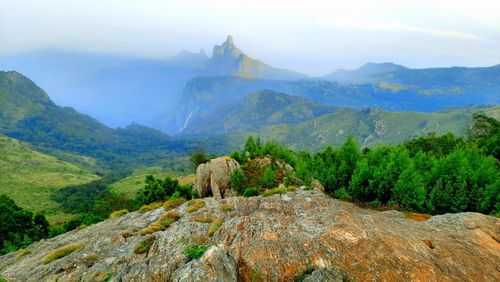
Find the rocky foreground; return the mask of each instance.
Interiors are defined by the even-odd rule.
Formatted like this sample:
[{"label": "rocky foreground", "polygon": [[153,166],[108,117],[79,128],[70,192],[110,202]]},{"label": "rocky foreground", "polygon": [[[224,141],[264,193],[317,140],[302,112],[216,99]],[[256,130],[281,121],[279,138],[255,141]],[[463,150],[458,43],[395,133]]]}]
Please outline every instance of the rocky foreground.
[{"label": "rocky foreground", "polygon": [[[0,257],[0,276],[10,281],[215,281],[293,281],[299,279],[311,281],[500,281],[500,219],[475,213],[445,214],[422,222],[405,218],[405,214],[395,211],[380,212],[359,208],[352,204],[333,199],[316,190],[312,191],[300,190],[283,194],[251,198],[235,197],[219,200],[209,198],[201,199],[207,204],[196,211],[185,203],[175,209],[181,217],[164,230],[144,235],[144,228],[149,226],[165,213],[163,206],[144,213],[134,212],[33,244],[28,249]],[[190,260],[184,249],[195,241],[210,246],[201,258]],[[74,250],[61,258],[51,260],[47,257],[57,248],[75,246]],[[139,253],[136,246],[146,239],[151,243],[150,249]],[[225,218],[217,224],[213,225],[213,218]]]}]

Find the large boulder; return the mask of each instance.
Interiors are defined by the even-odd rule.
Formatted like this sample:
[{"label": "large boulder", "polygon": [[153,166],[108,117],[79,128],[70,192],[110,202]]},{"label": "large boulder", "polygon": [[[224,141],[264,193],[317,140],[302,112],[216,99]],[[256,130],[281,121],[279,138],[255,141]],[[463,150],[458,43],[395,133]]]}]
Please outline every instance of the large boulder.
[{"label": "large boulder", "polygon": [[214,159],[207,163],[199,165],[196,171],[196,181],[195,186],[201,197],[205,197],[212,196],[216,199],[220,199],[226,197],[236,195],[230,188],[230,178],[233,171],[240,167],[239,163],[235,160],[229,157],[222,157]]}]

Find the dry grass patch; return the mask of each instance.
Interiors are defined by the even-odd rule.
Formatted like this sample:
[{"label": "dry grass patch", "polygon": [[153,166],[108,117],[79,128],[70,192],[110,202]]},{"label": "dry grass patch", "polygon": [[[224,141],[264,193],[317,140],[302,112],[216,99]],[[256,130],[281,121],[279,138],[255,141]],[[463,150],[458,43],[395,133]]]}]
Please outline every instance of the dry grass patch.
[{"label": "dry grass patch", "polygon": [[178,212],[174,211],[168,211],[161,216],[153,223],[146,227],[142,229],[140,233],[142,236],[153,233],[158,231],[162,231],[169,227],[171,224],[178,220],[181,216]]},{"label": "dry grass patch", "polygon": [[188,202],[188,207],[186,211],[189,213],[191,213],[201,209],[204,207],[205,207],[206,203],[202,200],[191,200],[189,201]]},{"label": "dry grass patch", "polygon": [[191,217],[191,221],[202,223],[212,223],[213,219],[213,217],[209,214],[207,213]]},{"label": "dry grass patch", "polygon": [[84,244],[79,243],[81,244],[72,244],[61,247],[49,253],[43,257],[43,261],[45,265],[53,261],[64,257],[70,254],[75,251],[80,250],[84,247]]},{"label": "dry grass patch", "polygon": [[228,204],[223,204],[221,207],[221,211],[225,212],[229,212],[233,210],[232,206]]},{"label": "dry grass patch", "polygon": [[18,259],[19,259],[27,255],[32,253],[32,251],[28,249],[21,249],[17,252],[16,257]]},{"label": "dry grass patch", "polygon": [[220,217],[222,218],[216,218],[214,219],[209,227],[208,231],[208,235],[211,236],[218,230],[224,221],[224,217]]},{"label": "dry grass patch", "polygon": [[163,206],[165,210],[169,210],[177,207],[181,205],[185,202],[186,202],[186,199],[182,198],[180,198],[173,200],[169,200],[164,203]]},{"label": "dry grass patch", "polygon": [[287,189],[285,188],[272,188],[274,189],[269,189],[263,192],[262,195],[265,197],[277,194],[283,194],[287,193]]},{"label": "dry grass patch", "polygon": [[142,206],[139,210],[140,213],[145,213],[145,212],[153,210],[158,208],[162,206],[162,203],[160,202],[156,202],[154,203],[150,203],[152,204]]},{"label": "dry grass patch", "polygon": [[113,218],[118,217],[122,215],[127,214],[129,211],[127,209],[123,209],[121,210],[115,211],[110,214],[109,218]]}]

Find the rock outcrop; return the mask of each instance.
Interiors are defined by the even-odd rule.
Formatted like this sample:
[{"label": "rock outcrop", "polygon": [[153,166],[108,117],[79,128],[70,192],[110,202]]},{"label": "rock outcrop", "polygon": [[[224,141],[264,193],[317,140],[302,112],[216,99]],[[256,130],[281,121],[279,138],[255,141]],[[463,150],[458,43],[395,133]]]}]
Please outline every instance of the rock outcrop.
[{"label": "rock outcrop", "polygon": [[[105,278],[115,281],[292,281],[300,277],[311,280],[338,281],[340,277],[353,281],[500,281],[500,219],[477,213],[447,214],[433,217],[426,221],[415,221],[396,211],[381,212],[360,208],[350,203],[335,200],[316,190],[303,190],[265,197],[232,197],[219,200],[212,198],[201,199],[206,205],[195,211],[188,209],[189,202],[174,209],[183,216],[164,230],[141,237],[140,230],[156,221],[166,211],[161,208],[145,213],[134,212],[33,244],[23,252],[19,251],[0,257],[0,276],[10,281],[94,281]],[[198,259],[190,260],[184,250],[194,241],[211,247]],[[44,258],[56,249],[68,245],[78,245],[77,249],[61,258],[48,262]],[[142,252],[134,252],[134,248],[147,238],[150,245]]]},{"label": "rock outcrop", "polygon": [[221,158],[212,159],[207,163],[199,165],[196,171],[196,181],[195,186],[200,195],[203,197],[213,196],[215,199],[219,199],[234,195],[236,194],[230,189],[230,178],[233,171],[234,170],[240,167],[239,163],[235,160],[229,157],[219,157]]}]

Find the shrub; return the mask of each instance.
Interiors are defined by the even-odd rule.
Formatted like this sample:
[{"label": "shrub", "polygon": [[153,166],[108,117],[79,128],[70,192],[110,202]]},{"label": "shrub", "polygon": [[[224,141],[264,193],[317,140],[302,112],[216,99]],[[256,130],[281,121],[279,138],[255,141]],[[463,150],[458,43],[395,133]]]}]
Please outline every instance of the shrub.
[{"label": "shrub", "polygon": [[341,200],[348,201],[352,201],[352,197],[348,194],[347,190],[343,187],[334,192],[334,197]]},{"label": "shrub", "polygon": [[138,243],[135,247],[134,249],[134,253],[138,254],[142,254],[148,252],[152,246],[156,238],[154,236],[150,236],[139,242]]},{"label": "shrub", "polygon": [[195,200],[193,201],[188,201],[188,207],[185,212],[192,213],[196,211],[199,210],[204,207],[205,207],[206,203],[202,200]]},{"label": "shrub", "polygon": [[243,170],[239,168],[236,168],[232,173],[230,177],[230,184],[232,189],[240,193],[243,192],[245,183],[248,181],[248,180]]},{"label": "shrub", "polygon": [[243,194],[244,197],[251,197],[260,195],[260,193],[258,189],[256,188],[246,188]]},{"label": "shrub", "polygon": [[80,250],[85,246],[82,244],[71,244],[59,248],[49,253],[43,257],[43,264],[47,264],[53,261],[64,257],[70,254],[75,251]]},{"label": "shrub", "polygon": [[182,198],[173,199],[166,201],[163,205],[163,206],[165,210],[169,210],[177,207],[181,205],[185,202],[186,202],[186,199],[181,197]]},{"label": "shrub", "polygon": [[127,214],[129,211],[127,209],[123,209],[121,210],[115,211],[112,213],[111,213],[109,217],[112,218],[118,217],[122,215]]},{"label": "shrub", "polygon": [[228,204],[223,204],[221,207],[221,211],[225,212],[229,212],[233,210],[232,206]]},{"label": "shrub", "polygon": [[191,154],[190,159],[190,161],[195,170],[196,170],[199,165],[207,162],[210,161],[210,158],[206,152],[202,150],[199,150]]},{"label": "shrub", "polygon": [[156,209],[162,206],[162,203],[158,202],[154,202],[156,203],[150,203],[152,204],[142,206],[139,210],[140,213],[144,213],[150,211],[154,209]]},{"label": "shrub", "polygon": [[274,171],[269,167],[265,169],[263,176],[261,180],[261,184],[263,188],[271,188],[276,186],[276,181],[274,173]]},{"label": "shrub", "polygon": [[186,247],[184,250],[184,254],[191,260],[195,259],[199,259],[206,251],[210,247],[207,245],[197,245],[199,246]]},{"label": "shrub", "polygon": [[222,217],[220,218],[216,218],[212,221],[210,226],[209,227],[208,231],[208,235],[211,236],[218,230],[224,221],[224,218]]},{"label": "shrub", "polygon": [[286,188],[272,188],[274,189],[269,189],[264,192],[263,195],[265,197],[270,196],[276,194],[284,194],[288,191],[287,190]]}]

